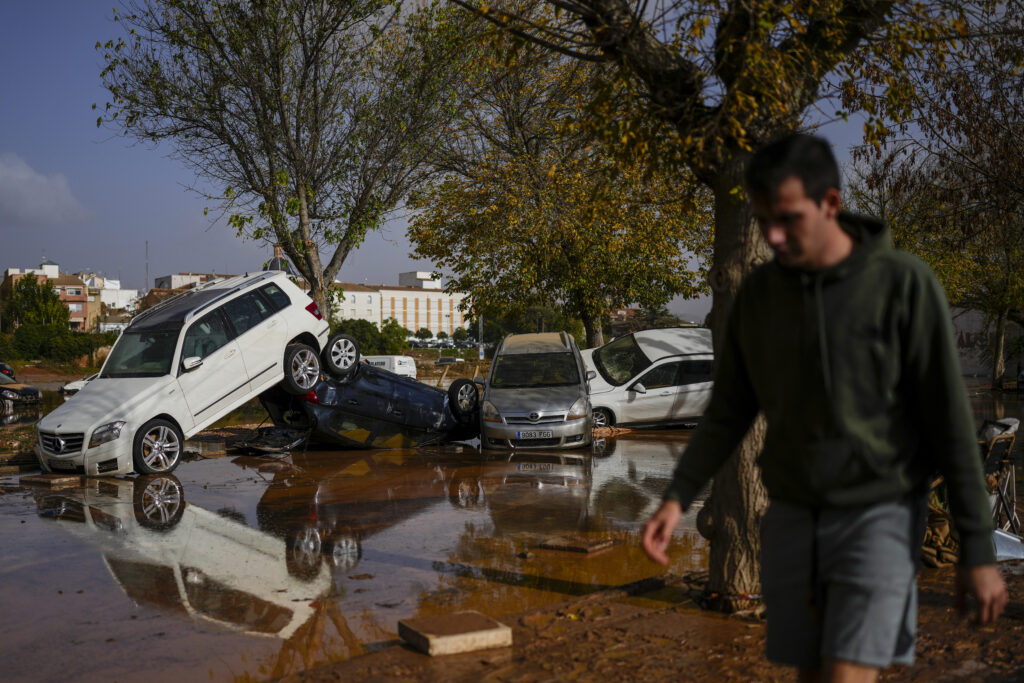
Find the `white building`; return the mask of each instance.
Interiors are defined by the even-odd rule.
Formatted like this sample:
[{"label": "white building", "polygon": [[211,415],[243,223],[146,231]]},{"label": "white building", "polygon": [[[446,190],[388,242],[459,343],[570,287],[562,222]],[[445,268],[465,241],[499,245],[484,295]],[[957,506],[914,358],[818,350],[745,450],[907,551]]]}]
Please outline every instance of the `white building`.
[{"label": "white building", "polygon": [[435,337],[441,330],[450,335],[459,327],[466,327],[468,323],[459,307],[465,296],[462,292],[449,294],[443,291],[441,283],[431,277],[429,272],[412,272],[399,274],[400,285],[362,285],[351,283],[335,283],[335,290],[343,293],[346,299],[332,308],[337,319],[363,318],[381,326],[386,320],[394,318],[402,327],[414,332],[427,327]]},{"label": "white building", "polygon": [[113,308],[134,311],[137,307],[140,296],[138,289],[122,289],[120,280],[103,277],[93,274],[78,273],[78,274],[88,288],[97,290],[101,302],[109,308]]}]

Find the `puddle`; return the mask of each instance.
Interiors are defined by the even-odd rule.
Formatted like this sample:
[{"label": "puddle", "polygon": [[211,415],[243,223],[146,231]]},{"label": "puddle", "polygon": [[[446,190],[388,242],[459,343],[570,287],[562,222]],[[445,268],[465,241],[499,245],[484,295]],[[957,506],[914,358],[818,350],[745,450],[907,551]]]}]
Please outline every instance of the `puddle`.
[{"label": "puddle", "polygon": [[[0,478],[0,540],[6,560],[0,574],[5,597],[0,633],[7,641],[5,667],[12,678],[101,678],[124,680],[160,680],[195,675],[217,680],[242,677],[264,679],[373,650],[396,641],[398,619],[474,609],[497,618],[662,573],[639,551],[639,529],[656,505],[690,433],[680,431],[601,442],[595,451],[553,451],[510,454],[457,445],[431,449],[352,452],[313,451],[272,458],[242,456],[184,463],[172,476],[93,479],[74,489],[19,488],[17,477]],[[673,571],[686,572],[702,567],[706,549],[690,518],[673,547]],[[554,539],[600,548],[593,552],[544,549]],[[39,641],[64,643],[39,658]]]}]

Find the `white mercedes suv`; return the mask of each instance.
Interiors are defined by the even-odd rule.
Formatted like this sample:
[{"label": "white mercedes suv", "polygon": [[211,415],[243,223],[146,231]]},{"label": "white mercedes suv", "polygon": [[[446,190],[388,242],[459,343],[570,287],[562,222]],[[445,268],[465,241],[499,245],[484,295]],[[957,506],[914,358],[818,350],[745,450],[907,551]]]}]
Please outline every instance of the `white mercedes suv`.
[{"label": "white mercedes suv", "polygon": [[[103,476],[136,472],[151,474],[172,472],[180,461],[185,440],[279,381],[290,393],[305,394],[319,381],[321,348],[330,363],[329,327],[314,302],[280,271],[267,271],[208,283],[177,295],[137,315],[118,339],[97,377],[38,423],[36,453],[43,471]],[[340,348],[332,355],[343,356]]]}]

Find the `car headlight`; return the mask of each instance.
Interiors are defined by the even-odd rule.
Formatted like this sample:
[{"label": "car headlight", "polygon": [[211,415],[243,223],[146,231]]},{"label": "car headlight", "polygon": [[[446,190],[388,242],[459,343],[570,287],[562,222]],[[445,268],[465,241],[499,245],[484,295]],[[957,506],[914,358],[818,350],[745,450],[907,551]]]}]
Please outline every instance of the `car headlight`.
[{"label": "car headlight", "polygon": [[94,430],[90,439],[88,448],[93,448],[113,440],[117,439],[120,435],[126,423],[123,421],[118,421],[102,425]]},{"label": "car headlight", "polygon": [[581,397],[576,400],[570,408],[567,416],[567,420],[582,419],[588,416],[590,412],[586,397]]},{"label": "car headlight", "polygon": [[5,399],[12,400],[16,400],[21,397],[17,393],[9,390],[1,390],[0,395]]},{"label": "car headlight", "polygon": [[481,412],[483,421],[494,422],[500,423],[502,420],[499,412],[490,401],[484,401],[482,405],[482,410]]}]

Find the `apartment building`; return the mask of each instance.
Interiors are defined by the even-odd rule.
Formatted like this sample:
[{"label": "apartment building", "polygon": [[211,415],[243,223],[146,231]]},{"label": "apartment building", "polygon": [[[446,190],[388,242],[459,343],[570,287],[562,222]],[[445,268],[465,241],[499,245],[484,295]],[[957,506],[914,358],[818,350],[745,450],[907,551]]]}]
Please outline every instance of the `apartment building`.
[{"label": "apartment building", "polygon": [[336,282],[333,288],[344,295],[344,301],[332,308],[337,319],[366,319],[380,326],[387,320],[392,318],[405,328],[414,332],[422,328],[428,328],[435,336],[442,331],[450,336],[457,327],[466,327],[468,323],[459,307],[466,294],[443,292],[441,282],[432,278],[429,272],[418,271],[399,274],[399,285],[372,285]]}]

